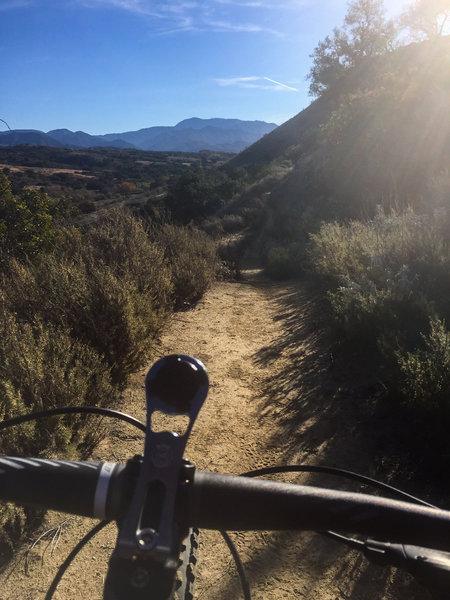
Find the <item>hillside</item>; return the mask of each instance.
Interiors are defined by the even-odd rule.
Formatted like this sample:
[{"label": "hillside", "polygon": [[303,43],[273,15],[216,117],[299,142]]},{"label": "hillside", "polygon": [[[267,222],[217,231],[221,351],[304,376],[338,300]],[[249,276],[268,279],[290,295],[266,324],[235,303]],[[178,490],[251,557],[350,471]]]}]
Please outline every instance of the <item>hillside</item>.
[{"label": "hillside", "polygon": [[243,167],[255,172],[258,168],[267,173],[271,165],[286,160],[291,164],[290,172],[274,183],[270,190],[273,202],[291,206],[297,210],[301,205],[310,207],[318,198],[322,204],[314,208],[323,219],[331,208],[328,200],[340,203],[342,209],[357,216],[360,195],[370,198],[370,205],[374,206],[390,195],[392,190],[409,201],[417,202],[431,176],[447,168],[450,163],[450,125],[448,114],[450,103],[450,36],[433,41],[402,47],[387,55],[366,61],[347,75],[338,88],[333,88],[296,116],[236,156],[227,164],[227,168]]},{"label": "hillside", "polygon": [[136,149],[150,151],[165,151],[198,152],[204,150],[227,152],[239,152],[276,128],[276,124],[259,121],[243,121],[236,119],[208,119],[192,118],[182,121],[174,126],[159,126],[121,133],[113,133],[101,135],[91,135],[81,131],[73,132],[67,129],[55,129],[46,133],[35,130],[19,130],[0,132],[0,146],[9,146],[23,144],[75,148],[108,147]]},{"label": "hillside", "polygon": [[313,102],[305,109],[295,116],[241,152],[227,164],[227,168],[231,169],[239,167],[247,168],[270,163],[271,162],[282,157],[291,147],[298,145],[301,141],[308,133],[313,131],[328,118],[334,104],[329,98],[320,98]]}]

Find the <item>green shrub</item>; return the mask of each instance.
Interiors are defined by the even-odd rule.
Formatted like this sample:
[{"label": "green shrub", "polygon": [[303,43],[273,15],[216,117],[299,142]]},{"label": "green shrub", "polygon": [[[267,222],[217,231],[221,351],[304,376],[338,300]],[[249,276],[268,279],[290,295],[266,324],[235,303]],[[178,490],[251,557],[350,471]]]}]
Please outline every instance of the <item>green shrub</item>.
[{"label": "green shrub", "polygon": [[[183,306],[198,299],[213,279],[217,268],[216,246],[206,235],[196,230],[167,226],[150,232],[127,212],[116,210],[101,218],[84,233],[75,228],[58,229],[60,243],[28,261],[26,257],[14,258],[4,254],[0,276],[0,419],[27,412],[66,405],[114,405],[130,374],[148,361],[153,345],[174,305]],[[75,458],[94,447],[104,430],[83,416],[68,416],[37,421],[3,432],[0,438],[0,452],[7,454]],[[24,513],[7,505],[0,509],[0,521],[12,535],[20,531],[26,519]],[[0,552],[11,547],[11,539],[6,532],[0,539]]]},{"label": "green shrub", "polygon": [[274,246],[269,248],[266,252],[264,259],[264,268],[267,275],[273,279],[278,280],[282,280],[297,276],[303,271],[303,262],[301,248],[298,244],[292,243],[284,246]]},{"label": "green shrub", "polygon": [[222,224],[222,222],[220,218],[216,216],[212,217],[209,217],[203,220],[201,224],[201,229],[208,234],[211,238],[216,239],[221,238],[224,234],[224,230]]},{"label": "green shrub", "polygon": [[[106,363],[92,348],[70,336],[69,331],[37,321],[33,324],[19,322],[16,317],[3,307],[0,316],[0,337],[2,341],[0,348],[0,420],[29,412],[64,406],[96,405],[111,406],[117,398],[117,393],[111,383],[110,371]],[[0,450],[2,454],[42,456],[48,457],[61,456],[72,458],[79,456],[79,451],[91,435],[88,429],[80,426],[81,417],[71,417],[40,420],[4,431],[0,437]]]},{"label": "green shrub", "polygon": [[13,194],[10,182],[5,174],[0,171],[0,245],[5,255],[20,257],[26,256],[31,259],[49,251],[57,241],[59,236],[59,228],[58,223],[67,212],[67,207],[62,203],[35,189],[23,189],[19,195]]},{"label": "green shrub", "polygon": [[330,296],[335,312],[342,323],[354,328],[357,335],[361,335],[360,326],[362,321],[378,316],[378,322],[372,329],[379,327],[387,329],[400,326],[413,316],[419,331],[426,324],[433,309],[446,318],[450,308],[449,301],[450,283],[448,275],[450,271],[450,250],[448,227],[442,215],[421,216],[409,211],[405,213],[386,215],[380,212],[374,220],[366,223],[355,221],[345,224],[332,223],[323,225],[318,233],[312,234],[309,252],[310,263],[313,271],[324,279],[331,289]]},{"label": "green shrub", "polygon": [[245,237],[240,237],[240,238],[224,241],[218,245],[218,255],[220,259],[220,266],[219,277],[223,280],[237,280],[241,279],[241,264],[242,258],[246,250],[247,241]]},{"label": "green shrub", "polygon": [[[164,323],[168,314],[172,309],[173,286],[171,269],[166,257],[164,249],[159,243],[150,240],[150,233],[142,221],[135,218],[129,213],[120,208],[109,213],[93,227],[89,231],[87,235],[88,249],[84,261],[90,270],[95,270],[95,266],[100,264],[112,272],[115,277],[137,293],[141,297],[136,306],[139,311],[146,313],[151,310],[160,324],[156,326],[153,332],[151,322],[156,320],[147,314],[142,317],[148,320],[149,331],[144,335],[154,337]],[[138,305],[144,303],[147,308],[143,306],[139,309]]]},{"label": "green shrub", "polygon": [[432,176],[427,183],[427,188],[421,204],[421,207],[424,212],[428,212],[431,210],[442,210],[442,207],[449,205],[450,193],[450,170],[447,169]]},{"label": "green shrub", "polygon": [[96,206],[95,202],[91,199],[87,198],[78,203],[78,207],[81,212],[85,214],[88,214],[96,211]]},{"label": "green shrub", "polygon": [[[117,401],[117,392],[112,384],[108,366],[92,348],[71,337],[68,331],[38,321],[33,324],[19,322],[16,317],[3,306],[0,310],[0,420],[30,412],[65,406],[94,405],[111,406]],[[66,417],[57,417],[35,421],[2,431],[0,437],[0,453],[4,455],[51,457],[75,459],[84,456],[102,437],[104,430],[96,421],[94,426],[87,417],[71,415]],[[9,558],[12,554],[13,540],[18,540],[26,524],[28,515],[34,516],[35,511],[30,512],[11,504],[0,505],[0,557]]]},{"label": "green shrub", "polygon": [[184,224],[204,218],[220,209],[226,201],[231,199],[236,189],[236,183],[223,172],[216,170],[198,168],[187,170],[177,178],[169,182],[166,206],[170,211],[172,219],[178,223]]},{"label": "green shrub", "polygon": [[425,348],[410,352],[397,352],[397,357],[400,373],[400,388],[408,404],[430,413],[434,413],[439,418],[443,418],[448,425],[450,414],[450,333],[446,328],[444,322],[436,318],[430,320],[430,331],[428,335],[422,335]]},{"label": "green shrub", "polygon": [[217,239],[222,237],[226,234],[231,234],[239,232],[244,229],[245,225],[243,216],[236,214],[226,214],[221,217],[217,216],[206,218],[201,224],[201,229],[213,238]]},{"label": "green shrub", "polygon": [[222,227],[224,232],[230,234],[238,232],[242,230],[245,225],[243,216],[236,214],[227,214],[222,217],[221,222]]},{"label": "green shrub", "polygon": [[287,248],[279,247],[272,247],[267,253],[265,264],[265,270],[268,275],[274,279],[280,279],[280,280],[288,278],[291,274],[291,260],[289,252]]},{"label": "green shrub", "polygon": [[153,230],[152,236],[160,245],[163,250],[169,266],[174,287],[174,306],[179,309],[188,307],[198,301],[215,279],[219,266],[216,246],[206,233],[190,227],[183,227],[167,224],[158,229]]},{"label": "green shrub", "polygon": [[121,387],[125,385],[129,375],[145,363],[172,307],[172,293],[171,272],[167,265],[163,252],[157,244],[150,241],[142,224],[126,213],[115,212],[90,230],[84,238],[75,230],[68,231],[60,249],[60,256],[50,255],[38,264],[24,264],[11,260],[3,285],[8,304],[24,322],[33,320],[36,316],[45,323],[54,324],[69,331],[71,336],[94,348],[106,361],[111,371],[113,382]]},{"label": "green shrub", "polygon": [[[152,290],[142,292],[134,282],[121,279],[103,265],[87,267],[83,265],[80,270],[80,279],[74,277],[73,284],[77,280],[82,285],[65,286],[64,279],[60,280],[61,290],[65,304],[64,311],[60,313],[60,322],[68,327],[74,336],[93,346],[105,359],[110,367],[113,381],[121,387],[125,386],[130,374],[147,362],[151,350],[168,316],[170,307],[155,303]],[[55,312],[51,306],[47,304],[47,317],[55,319]]]},{"label": "green shrub", "polygon": [[171,293],[170,274],[166,266],[164,253],[160,246],[150,241],[149,232],[142,221],[137,219],[130,213],[122,209],[111,210],[89,229],[86,236],[86,240],[89,251],[84,254],[90,258],[86,260],[95,263],[101,263],[111,269],[116,276],[123,280],[133,281],[141,292],[152,290],[155,298],[162,304],[166,304]]},{"label": "green shrub", "polygon": [[354,221],[347,224],[334,223],[323,225],[318,233],[311,236],[310,255],[311,267],[322,279],[329,289],[328,294],[340,333],[360,346],[365,353],[377,352],[377,367],[382,365],[391,390],[399,392],[415,405],[427,405],[431,411],[443,412],[444,398],[449,392],[449,340],[442,323],[450,317],[450,223],[447,211],[420,216],[409,210],[402,214],[393,213],[386,215],[380,212],[375,219],[366,223]]}]

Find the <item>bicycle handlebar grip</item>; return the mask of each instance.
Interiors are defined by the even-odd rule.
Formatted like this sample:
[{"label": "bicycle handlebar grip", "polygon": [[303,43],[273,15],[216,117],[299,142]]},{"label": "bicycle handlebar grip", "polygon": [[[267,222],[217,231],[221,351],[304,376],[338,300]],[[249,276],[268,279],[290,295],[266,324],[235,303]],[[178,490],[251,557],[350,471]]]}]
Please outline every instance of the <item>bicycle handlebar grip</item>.
[{"label": "bicycle handlebar grip", "polygon": [[110,497],[114,486],[110,486],[111,479],[123,470],[125,466],[112,463],[82,462],[30,458],[10,457],[0,457],[0,499],[22,505],[26,505],[102,519],[107,517],[107,507],[110,503]]}]

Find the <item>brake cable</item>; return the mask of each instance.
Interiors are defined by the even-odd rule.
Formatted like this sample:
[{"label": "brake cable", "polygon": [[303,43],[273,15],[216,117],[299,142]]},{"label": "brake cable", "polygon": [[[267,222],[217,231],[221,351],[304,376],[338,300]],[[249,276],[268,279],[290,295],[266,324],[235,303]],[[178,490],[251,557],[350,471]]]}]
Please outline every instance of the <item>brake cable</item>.
[{"label": "brake cable", "polygon": [[[142,432],[146,432],[146,425],[137,419],[123,412],[102,407],[88,406],[73,407],[67,407],[55,408],[42,411],[35,411],[31,413],[10,418],[0,422],[0,431],[11,427],[31,421],[54,416],[61,416],[71,414],[94,414],[118,419],[126,422],[137,428]],[[52,600],[57,587],[68,568],[78,554],[94,536],[104,528],[110,521],[105,521],[100,522],[90,530],[87,533],[77,544],[72,550],[60,566],[45,596],[45,600]]]},{"label": "brake cable", "polygon": [[37,411],[23,415],[16,416],[0,422],[0,430],[34,420],[56,416],[71,414],[97,414],[103,416],[114,418],[124,421],[136,427],[145,433],[146,431],[146,425],[137,419],[123,412],[103,407],[89,406],[70,406],[68,407],[54,408],[42,411]]}]

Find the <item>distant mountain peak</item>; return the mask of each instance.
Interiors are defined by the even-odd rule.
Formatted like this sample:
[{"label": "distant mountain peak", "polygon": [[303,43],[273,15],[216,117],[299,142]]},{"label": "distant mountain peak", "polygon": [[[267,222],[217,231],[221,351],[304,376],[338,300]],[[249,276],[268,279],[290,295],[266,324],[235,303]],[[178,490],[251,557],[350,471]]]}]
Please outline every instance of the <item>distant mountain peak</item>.
[{"label": "distant mountain peak", "polygon": [[267,123],[263,121],[253,120],[255,121],[246,121],[238,119],[214,118],[204,119],[196,117],[190,117],[192,118],[185,119],[181,121],[174,126],[177,129],[202,129],[208,127],[214,127],[228,129],[239,127],[255,127],[262,126],[265,128],[269,127],[274,128],[278,125],[274,123]]},{"label": "distant mountain peak", "polygon": [[47,132],[47,135],[57,134],[62,133],[66,134],[70,134],[74,133],[70,130],[66,128],[60,128],[58,129],[52,130]]}]

